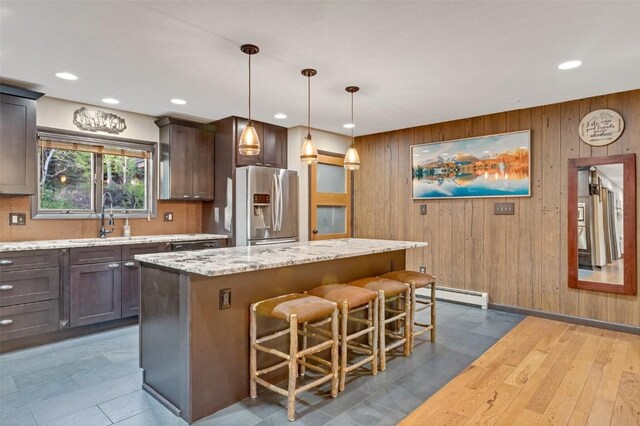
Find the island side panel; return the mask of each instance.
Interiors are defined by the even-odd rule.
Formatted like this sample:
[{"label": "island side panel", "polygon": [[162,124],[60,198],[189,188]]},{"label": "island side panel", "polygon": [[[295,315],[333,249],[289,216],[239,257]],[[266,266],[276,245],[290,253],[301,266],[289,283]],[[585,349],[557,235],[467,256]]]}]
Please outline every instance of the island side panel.
[{"label": "island side panel", "polygon": [[142,264],[141,271],[140,339],[140,366],[144,369],[143,388],[175,413],[185,418],[189,410],[188,385],[188,350],[189,335],[188,320],[188,296],[189,276],[171,270],[151,265]]},{"label": "island side panel", "polygon": [[[249,307],[252,303],[269,298],[295,292],[302,292],[318,285],[340,282],[344,283],[360,278],[378,275],[405,267],[405,250],[363,256],[215,277],[190,274],[191,304],[191,344],[190,348],[191,376],[191,412],[186,420],[194,422],[249,396]],[[258,317],[258,335],[285,328],[285,323]],[[231,288],[231,308],[219,310],[220,290]],[[274,364],[274,360],[263,357],[258,359],[261,367]],[[282,338],[283,348],[286,353],[286,340]]]}]

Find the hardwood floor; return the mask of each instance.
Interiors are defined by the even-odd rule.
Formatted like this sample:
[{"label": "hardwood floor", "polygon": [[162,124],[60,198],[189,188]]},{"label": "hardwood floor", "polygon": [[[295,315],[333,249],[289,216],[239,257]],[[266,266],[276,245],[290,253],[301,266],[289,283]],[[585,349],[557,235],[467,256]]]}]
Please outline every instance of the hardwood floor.
[{"label": "hardwood floor", "polygon": [[528,425],[535,424],[566,425],[640,425],[640,336],[531,317],[527,317],[485,353],[406,418],[400,425],[437,425],[472,424]]}]

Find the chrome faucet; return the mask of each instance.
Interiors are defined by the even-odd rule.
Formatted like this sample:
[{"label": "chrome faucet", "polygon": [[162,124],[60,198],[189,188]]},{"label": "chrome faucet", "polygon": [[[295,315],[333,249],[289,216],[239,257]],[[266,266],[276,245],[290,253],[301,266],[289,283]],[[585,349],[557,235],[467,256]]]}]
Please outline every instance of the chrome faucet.
[{"label": "chrome faucet", "polygon": [[[114,232],[115,228],[114,229],[115,222],[113,214],[113,200],[111,194],[106,191],[103,195],[102,200],[101,223],[101,227],[99,233],[99,238],[103,239],[106,238],[106,235]],[[105,204],[107,195],[109,197],[110,203],[110,211],[108,223],[108,226],[111,226],[111,230],[106,230],[104,225],[105,217]]]}]

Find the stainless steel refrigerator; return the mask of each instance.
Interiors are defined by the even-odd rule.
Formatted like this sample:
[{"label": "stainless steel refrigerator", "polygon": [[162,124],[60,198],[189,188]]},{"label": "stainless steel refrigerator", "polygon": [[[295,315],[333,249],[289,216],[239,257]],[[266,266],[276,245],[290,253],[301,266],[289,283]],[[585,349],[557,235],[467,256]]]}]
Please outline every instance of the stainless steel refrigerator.
[{"label": "stainless steel refrigerator", "polygon": [[298,177],[297,172],[289,170],[255,166],[236,168],[236,210],[235,233],[237,246],[272,244],[298,241]]}]

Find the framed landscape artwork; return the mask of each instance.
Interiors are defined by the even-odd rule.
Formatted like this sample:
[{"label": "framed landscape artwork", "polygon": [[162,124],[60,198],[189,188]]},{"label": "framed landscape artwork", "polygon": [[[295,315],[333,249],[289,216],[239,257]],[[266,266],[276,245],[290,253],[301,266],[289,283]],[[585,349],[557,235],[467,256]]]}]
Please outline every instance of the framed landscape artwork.
[{"label": "framed landscape artwork", "polygon": [[530,130],[411,146],[412,182],[413,199],[476,198],[481,197],[526,197],[531,195],[530,178]]}]

